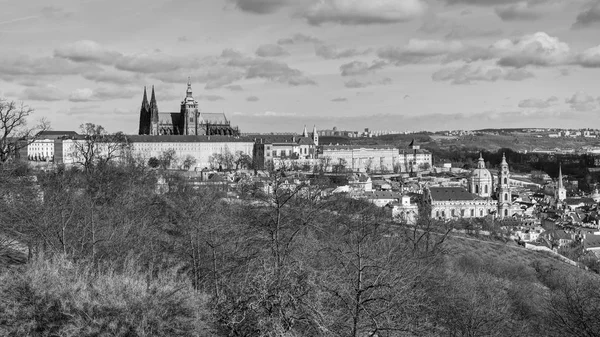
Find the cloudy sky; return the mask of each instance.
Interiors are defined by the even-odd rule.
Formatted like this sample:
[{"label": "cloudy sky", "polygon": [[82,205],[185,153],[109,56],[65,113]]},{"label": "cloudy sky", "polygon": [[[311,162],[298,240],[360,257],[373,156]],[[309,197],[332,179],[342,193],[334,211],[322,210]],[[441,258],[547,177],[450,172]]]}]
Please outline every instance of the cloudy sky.
[{"label": "cloudy sky", "polygon": [[202,112],[223,112],[245,132],[300,131],[305,124],[319,128],[411,130],[471,129],[489,127],[598,127],[600,123],[600,0],[187,0],[54,0],[51,5],[44,1],[0,0],[0,97],[24,102],[36,109],[35,118],[47,117],[55,130],[76,130],[82,122],[103,124],[109,131],[137,132],[140,105],[144,86],[155,86],[160,111],[178,111],[189,75]]}]

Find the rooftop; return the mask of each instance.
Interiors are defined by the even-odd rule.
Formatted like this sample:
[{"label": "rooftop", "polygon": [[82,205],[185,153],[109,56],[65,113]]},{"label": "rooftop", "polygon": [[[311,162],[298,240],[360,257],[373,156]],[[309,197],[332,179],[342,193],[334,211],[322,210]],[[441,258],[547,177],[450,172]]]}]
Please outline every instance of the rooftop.
[{"label": "rooftop", "polygon": [[127,136],[128,140],[133,143],[149,142],[150,143],[183,143],[190,142],[188,143],[197,142],[241,142],[254,143],[254,139],[246,137],[222,136],[218,135],[208,136],[180,135],[162,135],[158,136],[148,135],[133,135],[131,136]]},{"label": "rooftop", "polygon": [[469,192],[465,189],[461,187],[432,187],[429,189],[432,199],[435,201],[449,201],[472,200],[479,200],[482,199],[478,196]]}]

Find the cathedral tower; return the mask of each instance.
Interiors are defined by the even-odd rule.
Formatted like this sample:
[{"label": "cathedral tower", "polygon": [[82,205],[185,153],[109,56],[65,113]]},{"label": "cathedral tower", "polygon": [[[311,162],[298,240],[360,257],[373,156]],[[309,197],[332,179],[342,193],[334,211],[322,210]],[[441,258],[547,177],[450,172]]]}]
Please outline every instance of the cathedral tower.
[{"label": "cathedral tower", "polygon": [[181,103],[181,119],[183,120],[182,127],[183,127],[182,134],[187,135],[198,135],[198,102],[194,100],[192,93],[191,82],[190,78],[188,78],[187,88],[186,92],[186,96]]},{"label": "cathedral tower", "polygon": [[140,112],[139,127],[139,135],[146,135],[150,134],[150,121],[151,119],[150,106],[148,102],[147,95],[146,87],[144,87],[144,90],[143,99]]},{"label": "cathedral tower", "polygon": [[150,105],[151,127],[150,134],[153,135],[159,135],[159,115],[155,94],[154,87],[153,85],[152,90]]},{"label": "cathedral tower", "polygon": [[561,165],[559,163],[559,172],[558,183],[558,187],[556,190],[556,194],[555,196],[558,201],[564,201],[566,198],[566,189],[564,188],[563,181]]},{"label": "cathedral tower", "polygon": [[318,131],[317,133],[316,125],[313,126],[312,138],[315,145],[316,146],[320,145],[319,144],[319,140]]},{"label": "cathedral tower", "polygon": [[498,176],[498,191],[497,189],[498,197],[498,214],[500,218],[509,217],[511,212],[512,201],[510,183],[510,174],[508,164],[505,156],[503,153],[502,161],[500,166],[500,170]]}]

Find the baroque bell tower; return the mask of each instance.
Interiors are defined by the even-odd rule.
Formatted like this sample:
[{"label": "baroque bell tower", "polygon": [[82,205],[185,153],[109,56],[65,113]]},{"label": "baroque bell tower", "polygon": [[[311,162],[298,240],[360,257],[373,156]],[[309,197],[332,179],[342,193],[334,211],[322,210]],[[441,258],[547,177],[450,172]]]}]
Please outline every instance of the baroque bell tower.
[{"label": "baroque bell tower", "polygon": [[511,211],[512,201],[510,183],[510,174],[508,164],[506,160],[505,154],[503,154],[502,161],[500,166],[500,170],[498,176],[498,214],[500,218],[504,218],[510,216]]},{"label": "baroque bell tower", "polygon": [[188,76],[188,81],[187,85],[186,96],[181,103],[181,118],[183,121],[183,127],[182,134],[187,135],[198,135],[198,102],[194,100],[191,86],[191,80]]}]

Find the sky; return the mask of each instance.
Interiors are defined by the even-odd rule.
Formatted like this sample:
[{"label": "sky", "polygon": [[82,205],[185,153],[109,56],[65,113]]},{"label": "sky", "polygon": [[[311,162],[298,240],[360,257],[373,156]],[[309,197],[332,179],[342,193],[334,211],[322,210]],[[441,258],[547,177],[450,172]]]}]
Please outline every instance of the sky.
[{"label": "sky", "polygon": [[160,112],[177,112],[189,78],[201,112],[224,112],[233,125],[239,126],[243,132],[301,132],[304,126],[326,129],[412,131],[520,127],[598,128],[600,124],[600,0],[181,0],[76,0],[34,1],[0,0],[0,98],[22,102],[36,110],[31,120],[46,118],[55,130],[78,130],[81,123],[101,124],[110,132],[137,133],[143,88],[154,86]]}]

